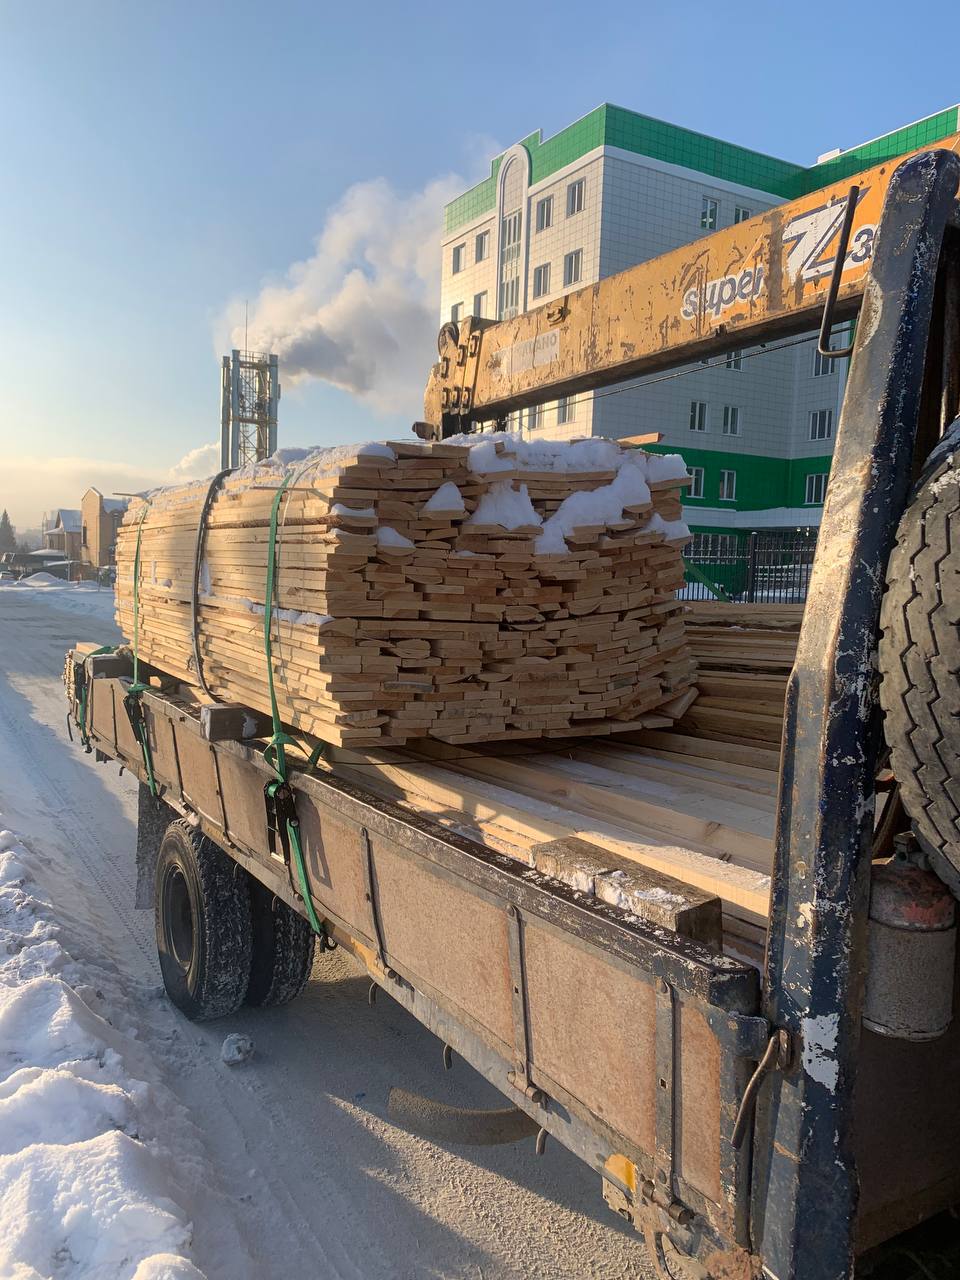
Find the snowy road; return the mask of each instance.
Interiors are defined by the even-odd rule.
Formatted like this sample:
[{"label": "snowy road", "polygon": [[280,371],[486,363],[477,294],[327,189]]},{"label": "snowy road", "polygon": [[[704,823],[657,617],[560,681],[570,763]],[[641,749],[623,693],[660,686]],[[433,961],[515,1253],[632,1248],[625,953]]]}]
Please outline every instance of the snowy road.
[{"label": "snowy road", "polygon": [[[387,1091],[393,1083],[467,1107],[496,1104],[503,1100],[463,1063],[443,1073],[440,1043],[384,995],[372,1009],[366,1002],[366,983],[339,952],[320,960],[305,994],[286,1010],[248,1010],[216,1024],[192,1025],[174,1012],[160,992],[151,914],[134,911],[135,784],[68,743],[60,673],[65,649],[76,640],[112,641],[116,636],[106,596],[0,589],[0,812],[29,848],[31,873],[53,903],[71,956],[100,970],[115,1014],[138,1039],[187,1114],[170,1119],[192,1137],[181,1171],[194,1222],[192,1259],[211,1280],[257,1280],[294,1273],[319,1280],[403,1280],[414,1277],[638,1279],[649,1274],[641,1241],[604,1208],[598,1178],[553,1142],[538,1160],[530,1143],[488,1151],[437,1147],[394,1127],[385,1117]],[[230,1069],[219,1060],[223,1037],[241,1030],[253,1036],[257,1055],[244,1066]]]}]

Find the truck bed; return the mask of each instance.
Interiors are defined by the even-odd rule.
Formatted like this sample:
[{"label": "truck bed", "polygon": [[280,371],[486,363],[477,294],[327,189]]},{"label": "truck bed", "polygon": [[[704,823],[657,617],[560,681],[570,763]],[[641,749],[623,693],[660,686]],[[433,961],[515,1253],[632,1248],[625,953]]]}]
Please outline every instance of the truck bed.
[{"label": "truck bed", "polygon": [[[734,1126],[748,1082],[770,1041],[771,1026],[761,1014],[761,959],[768,918],[783,695],[799,620],[759,609],[720,627],[708,611],[694,613],[691,640],[701,666],[700,696],[677,726],[606,737],[460,750],[436,743],[372,754],[332,749],[314,772],[291,775],[311,896],[329,940],[352,951],[382,988],[601,1176],[609,1205],[640,1225],[650,1216],[718,1274],[749,1274],[750,1141],[734,1145]],[[152,868],[166,824],[184,814],[289,906],[304,912],[297,874],[271,823],[263,788],[270,778],[260,742],[204,734],[202,706],[193,692],[155,673],[143,702],[159,796],[140,786],[138,906],[152,906]],[[886,1154],[872,1150],[879,1126],[860,1124],[857,1139],[866,1170],[858,1233],[862,1248],[883,1239],[952,1195],[955,1107],[934,1130],[945,1135],[932,1162],[928,1090],[900,1099],[895,1161],[910,1192],[892,1192]],[[546,845],[580,849],[573,836],[598,853],[690,890],[691,902],[723,904],[723,931],[704,936],[621,906],[539,861]],[[66,661],[67,686],[74,717],[80,704],[78,681],[88,677],[85,715],[91,749],[147,780],[140,749],[123,706],[132,667],[127,653],[84,656],[84,645]],[[866,1034],[857,1090],[863,1107],[872,1108],[902,1047]],[[960,1050],[960,1023],[946,1038],[906,1053],[926,1065],[922,1078],[949,1078]]]},{"label": "truck bed", "polygon": [[[640,1211],[641,1186],[659,1184],[656,1212],[680,1214],[689,1250],[706,1257],[718,1249],[747,1249],[749,1149],[733,1145],[733,1128],[744,1090],[770,1034],[761,1010],[757,946],[766,910],[774,771],[770,747],[735,747],[734,756],[756,750],[752,764],[731,760],[729,746],[690,730],[661,737],[656,729],[648,741],[578,740],[469,751],[435,745],[366,755],[333,749],[312,774],[296,772],[291,779],[311,897],[329,939],[351,950],[383,988],[551,1133],[601,1174],[609,1203],[629,1216]],[[141,698],[159,796],[140,786],[138,906],[153,905],[153,867],[166,824],[184,813],[240,865],[298,911],[304,911],[297,874],[264,795],[271,777],[258,742],[204,734],[202,706],[192,691],[141,667],[152,686]],[[535,865],[534,849],[572,834],[633,864],[688,881],[691,898],[708,907],[720,889],[734,929],[723,955],[718,932],[706,940],[605,899]],[[132,670],[128,653],[83,655],[82,648],[67,658],[67,687],[76,716],[79,684],[86,680],[85,723],[91,748],[147,780],[144,761],[124,706]],[[654,901],[679,898],[652,878]]]},{"label": "truck bed", "polygon": [[[700,695],[679,725],[608,736],[498,744],[469,750],[436,742],[372,753],[330,747],[313,772],[293,772],[291,782],[311,897],[329,939],[353,951],[380,985],[603,1177],[606,1196],[615,1210],[680,1215],[688,1250],[706,1259],[717,1249],[747,1247],[749,1145],[733,1145],[734,1124],[747,1083],[769,1040],[769,1025],[760,1014],[760,963],[768,910],[783,693],[794,640],[783,630],[759,628],[732,637],[708,621],[691,634],[702,670]],[[194,691],[142,666],[149,684],[142,706],[158,795],[140,786],[138,906],[152,905],[153,866],[166,823],[184,813],[260,882],[302,913],[302,887],[264,787],[271,779],[260,740],[238,737],[226,708],[206,708]],[[84,654],[82,645],[66,662],[67,687],[75,717],[82,700],[90,747],[148,781],[144,760],[124,705],[132,671],[129,653]],[[585,848],[604,873],[582,879],[577,858]],[[620,884],[634,886],[629,903],[617,899]],[[548,871],[541,860],[550,846],[557,852]],[[215,711],[225,732],[212,732]]]}]

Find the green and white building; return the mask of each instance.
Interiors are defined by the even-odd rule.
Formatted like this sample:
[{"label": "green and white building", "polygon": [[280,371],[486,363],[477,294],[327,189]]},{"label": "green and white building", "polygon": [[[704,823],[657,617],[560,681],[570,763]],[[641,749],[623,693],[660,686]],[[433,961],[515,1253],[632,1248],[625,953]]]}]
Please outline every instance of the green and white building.
[{"label": "green and white building", "polygon": [[[446,205],[442,252],[441,320],[472,314],[502,319],[531,308],[806,193],[958,131],[958,107],[953,107],[855,148],[827,153],[810,168],[768,156],[606,103],[549,139],[533,133],[492,160],[490,176]],[[682,453],[694,477],[687,518],[701,533],[727,533],[818,525],[845,379],[845,362],[819,359],[814,341],[776,351],[732,353],[720,367],[688,367],[679,379],[654,378],[615,395],[593,392],[524,412],[516,423],[526,432],[564,438],[594,434],[615,437],[650,431],[663,432],[663,449]]]}]

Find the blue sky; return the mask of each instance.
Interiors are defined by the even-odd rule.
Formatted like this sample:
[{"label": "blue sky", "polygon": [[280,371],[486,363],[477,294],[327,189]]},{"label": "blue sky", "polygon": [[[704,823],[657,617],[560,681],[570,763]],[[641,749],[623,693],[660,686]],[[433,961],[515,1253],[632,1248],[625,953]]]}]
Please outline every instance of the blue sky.
[{"label": "blue sky", "polygon": [[[43,508],[76,504],[87,482],[111,491],[165,479],[183,456],[215,439],[218,429],[218,360],[245,299],[262,315],[262,290],[323,248],[304,273],[322,297],[344,306],[344,283],[353,268],[386,275],[388,287],[369,298],[391,297],[390,323],[406,331],[402,293],[422,312],[433,307],[433,230],[444,195],[484,175],[491,153],[540,127],[547,136],[605,100],[806,164],[833,146],[847,147],[958,101],[956,9],[938,1],[924,6],[923,32],[905,30],[903,5],[656,4],[439,6],[422,4],[182,3],[16,3],[0,0],[0,502],[22,527],[38,524]],[[326,443],[404,433],[420,411],[418,395],[436,348],[410,350],[409,338],[361,395],[318,381],[284,388],[280,414],[281,444]]]}]

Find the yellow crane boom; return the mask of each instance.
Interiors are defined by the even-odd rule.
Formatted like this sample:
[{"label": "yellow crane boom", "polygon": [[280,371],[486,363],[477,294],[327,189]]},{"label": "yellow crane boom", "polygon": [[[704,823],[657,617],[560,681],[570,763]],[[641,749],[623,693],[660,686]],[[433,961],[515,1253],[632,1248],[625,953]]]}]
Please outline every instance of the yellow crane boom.
[{"label": "yellow crane boom", "polygon": [[[854,314],[861,300],[881,211],[891,176],[906,157],[896,157],[851,179],[824,188],[506,320],[497,322],[470,317],[440,329],[440,361],[434,366],[425,393],[425,423],[447,435],[477,422],[502,419],[516,409],[649,373],[737,345],[747,345],[761,331],[764,340],[816,327],[830,288],[848,207],[853,202],[846,250],[832,314],[837,320]],[[954,134],[922,150],[960,150],[960,134]]]}]

